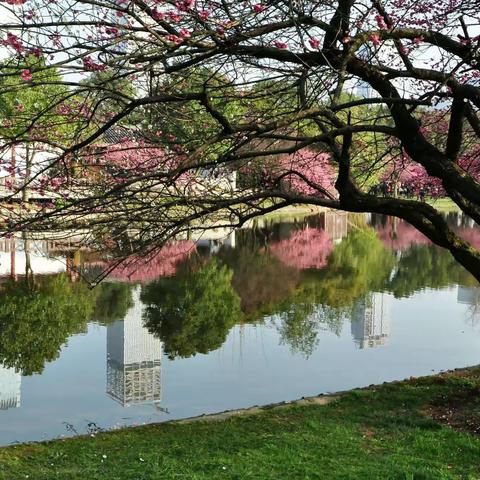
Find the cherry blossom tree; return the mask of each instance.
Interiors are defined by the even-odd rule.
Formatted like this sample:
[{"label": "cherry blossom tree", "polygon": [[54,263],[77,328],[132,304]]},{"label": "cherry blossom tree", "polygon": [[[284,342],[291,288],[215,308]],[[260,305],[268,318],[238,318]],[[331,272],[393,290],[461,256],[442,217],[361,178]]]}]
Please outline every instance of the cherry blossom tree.
[{"label": "cherry blossom tree", "polygon": [[[435,208],[420,201],[375,195],[364,186],[393,162],[399,151],[441,185],[442,190],[475,222],[480,222],[480,186],[475,173],[465,162],[474,159],[480,131],[479,15],[476,0],[353,0],[316,1],[152,0],[65,0],[13,0],[2,3],[0,35],[3,49],[18,60],[14,69],[2,70],[2,77],[14,76],[27,90],[40,87],[37,74],[55,68],[62,74],[58,82],[66,88],[64,97],[30,114],[30,128],[35,128],[40,119],[58,109],[82,124],[75,135],[56,139],[47,133],[34,140],[55,149],[56,159],[29,181],[33,185],[40,177],[57,178],[57,193],[63,200],[45,209],[28,204],[13,208],[4,201],[0,209],[6,230],[60,230],[85,228],[131,234],[138,253],[144,253],[194,229],[243,224],[254,216],[296,203],[313,204],[336,209],[393,215],[409,222],[433,242],[450,250],[458,261],[480,278],[480,252],[453,231]],[[119,124],[130,125],[146,143],[165,152],[157,167],[133,169],[121,183],[113,175],[97,175],[88,186],[71,178],[71,163],[86,158],[89,149]],[[269,171],[271,179],[257,186],[235,186],[216,181],[255,162],[286,155],[296,167]],[[327,165],[334,177],[335,193],[316,181],[317,165]],[[442,114],[444,125],[434,137],[425,130],[428,117]],[[327,156],[317,156],[315,168],[306,174],[302,164],[305,151],[323,152]],[[108,82],[84,82],[92,73],[108,75]],[[114,87],[121,78],[132,82],[135,88],[123,91]],[[178,179],[189,173],[196,187],[186,189]],[[186,73],[199,70],[213,73],[185,81]],[[195,125],[187,136],[171,132],[185,132],[185,120]],[[103,107],[114,99],[115,109],[108,115]],[[294,188],[281,188],[286,177]],[[192,112],[191,120],[175,112]],[[9,87],[1,86],[0,97],[6,94]],[[161,129],[164,124],[180,128]]]}]

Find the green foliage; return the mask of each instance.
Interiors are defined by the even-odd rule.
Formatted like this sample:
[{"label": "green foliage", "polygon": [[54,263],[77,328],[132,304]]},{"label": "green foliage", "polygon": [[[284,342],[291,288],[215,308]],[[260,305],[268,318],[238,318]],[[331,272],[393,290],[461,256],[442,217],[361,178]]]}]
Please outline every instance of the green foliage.
[{"label": "green foliage", "polygon": [[397,264],[396,272],[392,280],[388,284],[388,290],[392,292],[396,297],[402,297],[409,296],[418,291],[425,288],[430,288],[439,289],[447,286],[456,284],[469,285],[478,285],[473,277],[459,264],[455,260],[449,251],[432,245],[413,245],[403,253]]},{"label": "green foliage", "polygon": [[26,83],[18,75],[18,59],[8,59],[3,62],[0,67],[1,76],[0,81],[0,119],[3,126],[7,120],[7,126],[0,127],[0,137],[18,140],[29,140],[32,133],[45,136],[47,131],[49,138],[57,140],[68,136],[72,136],[75,131],[75,122],[58,112],[58,108],[68,96],[68,91],[65,85],[62,85],[62,79],[58,70],[51,68],[45,68],[45,61],[30,55],[21,61],[23,62],[20,68],[32,70],[32,83]]},{"label": "green foliage", "polygon": [[103,282],[96,287],[98,290],[95,307],[92,316],[98,322],[105,325],[124,318],[128,310],[133,306],[132,291],[132,284],[113,282]]},{"label": "green foliage", "polygon": [[338,307],[351,305],[353,301],[370,291],[384,290],[385,282],[393,268],[395,260],[392,252],[388,250],[378,238],[372,228],[354,230],[337,246],[328,259],[328,267],[319,272],[316,280],[317,294],[321,303],[334,307]]},{"label": "green foliage", "polygon": [[[151,124],[169,139],[180,144],[187,150],[193,150],[205,144],[213,137],[223,129],[207,110],[205,105],[198,101],[186,101],[182,103],[162,105],[161,110],[151,109],[148,115],[151,117]],[[230,121],[238,122],[245,115],[245,109],[237,97],[234,86],[228,78],[206,68],[198,68],[188,70],[171,76],[168,82],[158,87],[159,90],[171,95],[183,95],[185,91],[192,93],[206,93],[211,107]],[[203,158],[207,160],[222,152],[228,144],[217,144],[212,150],[204,149]]]},{"label": "green foliage", "polygon": [[268,253],[268,250],[260,251],[259,246],[246,243],[233,250],[228,250],[221,253],[221,258],[233,271],[232,285],[241,300],[241,307],[245,321],[252,322],[261,319],[266,315],[275,312],[279,304],[294,291],[300,281],[300,271],[284,264],[275,257]]},{"label": "green foliage", "polygon": [[192,271],[188,268],[175,277],[162,279],[145,287],[142,293],[142,301],[147,305],[144,318],[146,327],[164,342],[164,351],[170,358],[191,356],[197,353],[207,353],[220,347],[223,343],[231,327],[242,318],[239,297],[233,289],[231,283],[233,272],[226,266],[222,266],[216,258],[197,270]]},{"label": "green foliage", "polygon": [[[109,71],[101,71],[91,73],[88,78],[79,83],[84,90],[79,95],[82,101],[91,106],[95,109],[96,116],[105,120],[122,111],[129,99],[135,97],[136,89],[132,81],[131,77],[122,76],[119,72]],[[117,123],[134,125],[141,120],[141,116],[138,112],[126,116]]]},{"label": "green foliage", "polygon": [[70,335],[85,331],[86,325],[91,316],[95,303],[95,293],[82,283],[72,283],[65,274],[36,279],[34,284],[26,280],[18,282],[10,281],[2,285],[2,291],[0,295],[0,363],[7,367],[12,367],[26,375],[43,372],[45,362],[56,360],[61,348]]}]

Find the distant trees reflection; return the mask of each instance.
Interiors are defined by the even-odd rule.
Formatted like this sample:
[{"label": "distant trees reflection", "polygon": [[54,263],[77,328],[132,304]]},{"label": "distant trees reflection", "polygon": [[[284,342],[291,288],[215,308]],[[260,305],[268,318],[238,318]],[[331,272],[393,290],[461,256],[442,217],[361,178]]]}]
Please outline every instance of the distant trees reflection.
[{"label": "distant trees reflection", "polygon": [[[314,228],[307,227],[292,231],[287,239],[256,238],[253,231],[238,232],[236,249],[223,248],[202,267],[192,268],[192,257],[188,260],[176,277],[162,279],[145,287],[142,298],[147,304],[146,325],[165,342],[166,351],[171,358],[188,356],[218,348],[234,324],[269,322],[276,327],[281,336],[281,341],[294,351],[309,356],[316,347],[322,331],[327,330],[339,335],[345,319],[352,319],[359,304],[369,304],[365,299],[373,292],[386,292],[398,297],[408,296],[424,288],[441,288],[453,284],[476,285],[476,281],[444,250],[433,246],[406,224],[397,221],[394,225],[385,225],[376,230],[361,222],[354,222],[348,234],[332,249],[332,242]],[[331,251],[326,255],[318,250],[318,238]],[[294,243],[300,243],[301,249],[295,253]],[[310,250],[307,240],[310,236],[312,243]]]},{"label": "distant trees reflection", "polygon": [[13,368],[25,375],[43,372],[45,362],[55,360],[70,335],[85,331],[87,323],[94,309],[96,294],[83,283],[72,283],[65,274],[36,278],[34,282],[26,279],[17,282],[9,281],[3,284],[0,296],[0,364]]},{"label": "distant trees reflection", "polygon": [[[476,280],[455,261],[448,251],[433,246],[404,222],[373,218],[375,229],[354,216],[347,230],[335,241],[316,225],[306,224],[283,225],[275,230],[246,230],[237,232],[236,248],[222,246],[214,255],[193,250],[181,260],[175,259],[175,273],[165,269],[165,275],[148,284],[141,282],[141,300],[145,306],[143,316],[145,327],[163,341],[165,353],[171,358],[192,356],[198,353],[206,353],[221,347],[233,325],[251,323],[269,323],[279,332],[282,342],[294,351],[309,356],[319,344],[322,330],[339,335],[345,322],[358,316],[359,306],[372,305],[371,294],[388,293],[396,297],[404,297],[426,288],[438,289],[456,284],[468,287],[478,286]],[[133,305],[131,283],[104,282],[91,291],[83,282],[73,282],[64,274],[45,277],[29,277],[17,282],[7,281],[0,286],[0,364],[14,368],[26,375],[42,372],[45,362],[54,360],[70,335],[85,331],[87,323],[92,320],[104,325],[122,319]],[[467,236],[475,239],[479,232],[460,222],[457,227]]]}]

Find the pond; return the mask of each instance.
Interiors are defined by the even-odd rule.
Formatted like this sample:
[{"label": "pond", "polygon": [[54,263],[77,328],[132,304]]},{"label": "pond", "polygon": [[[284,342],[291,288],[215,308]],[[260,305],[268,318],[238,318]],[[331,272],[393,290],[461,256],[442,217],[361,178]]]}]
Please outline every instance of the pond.
[{"label": "pond", "polygon": [[[447,252],[436,247],[405,222],[386,217],[328,212],[290,220],[263,220],[228,235],[221,231],[211,231],[196,241],[183,240],[165,247],[149,262],[114,267],[108,279],[91,291],[78,277],[93,275],[109,263],[63,242],[29,241],[25,255],[25,241],[3,240],[0,246],[1,301],[0,317],[0,445],[66,436],[152,422],[157,422],[336,391],[480,363],[480,290],[476,282]],[[448,220],[463,236],[479,246],[480,232],[461,214],[450,214]],[[26,259],[36,276],[24,278]]]}]

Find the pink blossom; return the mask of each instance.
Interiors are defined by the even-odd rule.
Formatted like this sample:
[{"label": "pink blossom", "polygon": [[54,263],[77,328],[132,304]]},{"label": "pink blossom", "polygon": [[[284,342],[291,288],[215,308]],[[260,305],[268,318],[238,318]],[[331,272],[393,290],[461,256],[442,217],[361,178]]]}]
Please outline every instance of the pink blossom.
[{"label": "pink blossom", "polygon": [[377,34],[371,34],[369,37],[370,41],[376,46],[379,46],[380,44],[380,36]]},{"label": "pink blossom", "polygon": [[180,44],[183,43],[183,38],[173,34],[170,34],[166,36],[167,41],[168,41],[172,42],[176,44]]},{"label": "pink blossom", "polygon": [[351,42],[352,38],[350,36],[346,36],[341,39],[342,44],[343,43],[346,44]]},{"label": "pink blossom", "polygon": [[210,11],[205,10],[201,10],[199,13],[199,16],[201,20],[205,21],[209,18],[210,14]]},{"label": "pink blossom", "polygon": [[178,23],[179,22],[182,20],[182,16],[177,14],[174,12],[169,12],[168,15],[171,21]]},{"label": "pink blossom", "polygon": [[417,45],[418,45],[424,41],[424,37],[422,36],[418,37],[415,37],[413,40],[413,42]]},{"label": "pink blossom", "polygon": [[105,33],[111,35],[117,35],[118,33],[118,28],[114,27],[108,27],[105,29]]},{"label": "pink blossom", "polygon": [[161,12],[160,12],[156,7],[152,9],[151,14],[154,19],[158,21],[162,21],[165,20],[165,14]]},{"label": "pink blossom", "polygon": [[107,67],[103,64],[96,63],[90,56],[87,56],[82,59],[84,67],[86,71],[105,71]]},{"label": "pink blossom", "polygon": [[42,50],[38,47],[34,47],[29,50],[29,54],[30,54],[38,58],[40,58],[43,54]]},{"label": "pink blossom", "polygon": [[279,41],[278,40],[273,42],[274,46],[279,49],[287,49],[288,47],[288,46],[285,42]]},{"label": "pink blossom", "polygon": [[326,266],[328,257],[333,250],[333,243],[331,237],[324,229],[307,227],[303,229],[295,231],[289,238],[275,243],[269,247],[270,252],[286,265],[299,269],[320,269]]},{"label": "pink blossom", "polygon": [[122,264],[114,268],[110,274],[111,277],[120,280],[137,283],[148,283],[160,277],[171,276],[175,275],[180,262],[184,260],[197,249],[193,242],[186,240],[182,240],[174,243],[167,244],[161,248],[157,249],[150,255],[146,257],[133,256],[129,258]]},{"label": "pink blossom", "polygon": [[309,38],[309,43],[312,49],[318,49],[319,48],[321,44],[320,40],[319,40],[315,38],[311,38],[310,40]]},{"label": "pink blossom", "polygon": [[30,70],[26,69],[21,72],[20,77],[23,81],[28,82],[32,81],[33,78],[31,73]]},{"label": "pink blossom", "polygon": [[180,36],[184,38],[187,38],[191,37],[191,33],[188,29],[184,28],[182,28],[179,33],[180,33]]},{"label": "pink blossom", "polygon": [[24,47],[20,39],[15,35],[10,32],[7,33],[7,38],[1,42],[2,45],[11,47],[19,53],[23,52],[24,51]]},{"label": "pink blossom", "polygon": [[376,21],[379,28],[382,29],[387,29],[388,27],[386,23],[385,22],[384,18],[380,15],[376,15],[375,18]]},{"label": "pink blossom", "polygon": [[260,4],[255,4],[253,7],[253,11],[256,13],[260,13],[267,9],[267,6],[259,3]]},{"label": "pink blossom", "polygon": [[194,0],[184,0],[180,2],[176,2],[175,5],[178,11],[185,12],[191,9],[194,3]]}]

